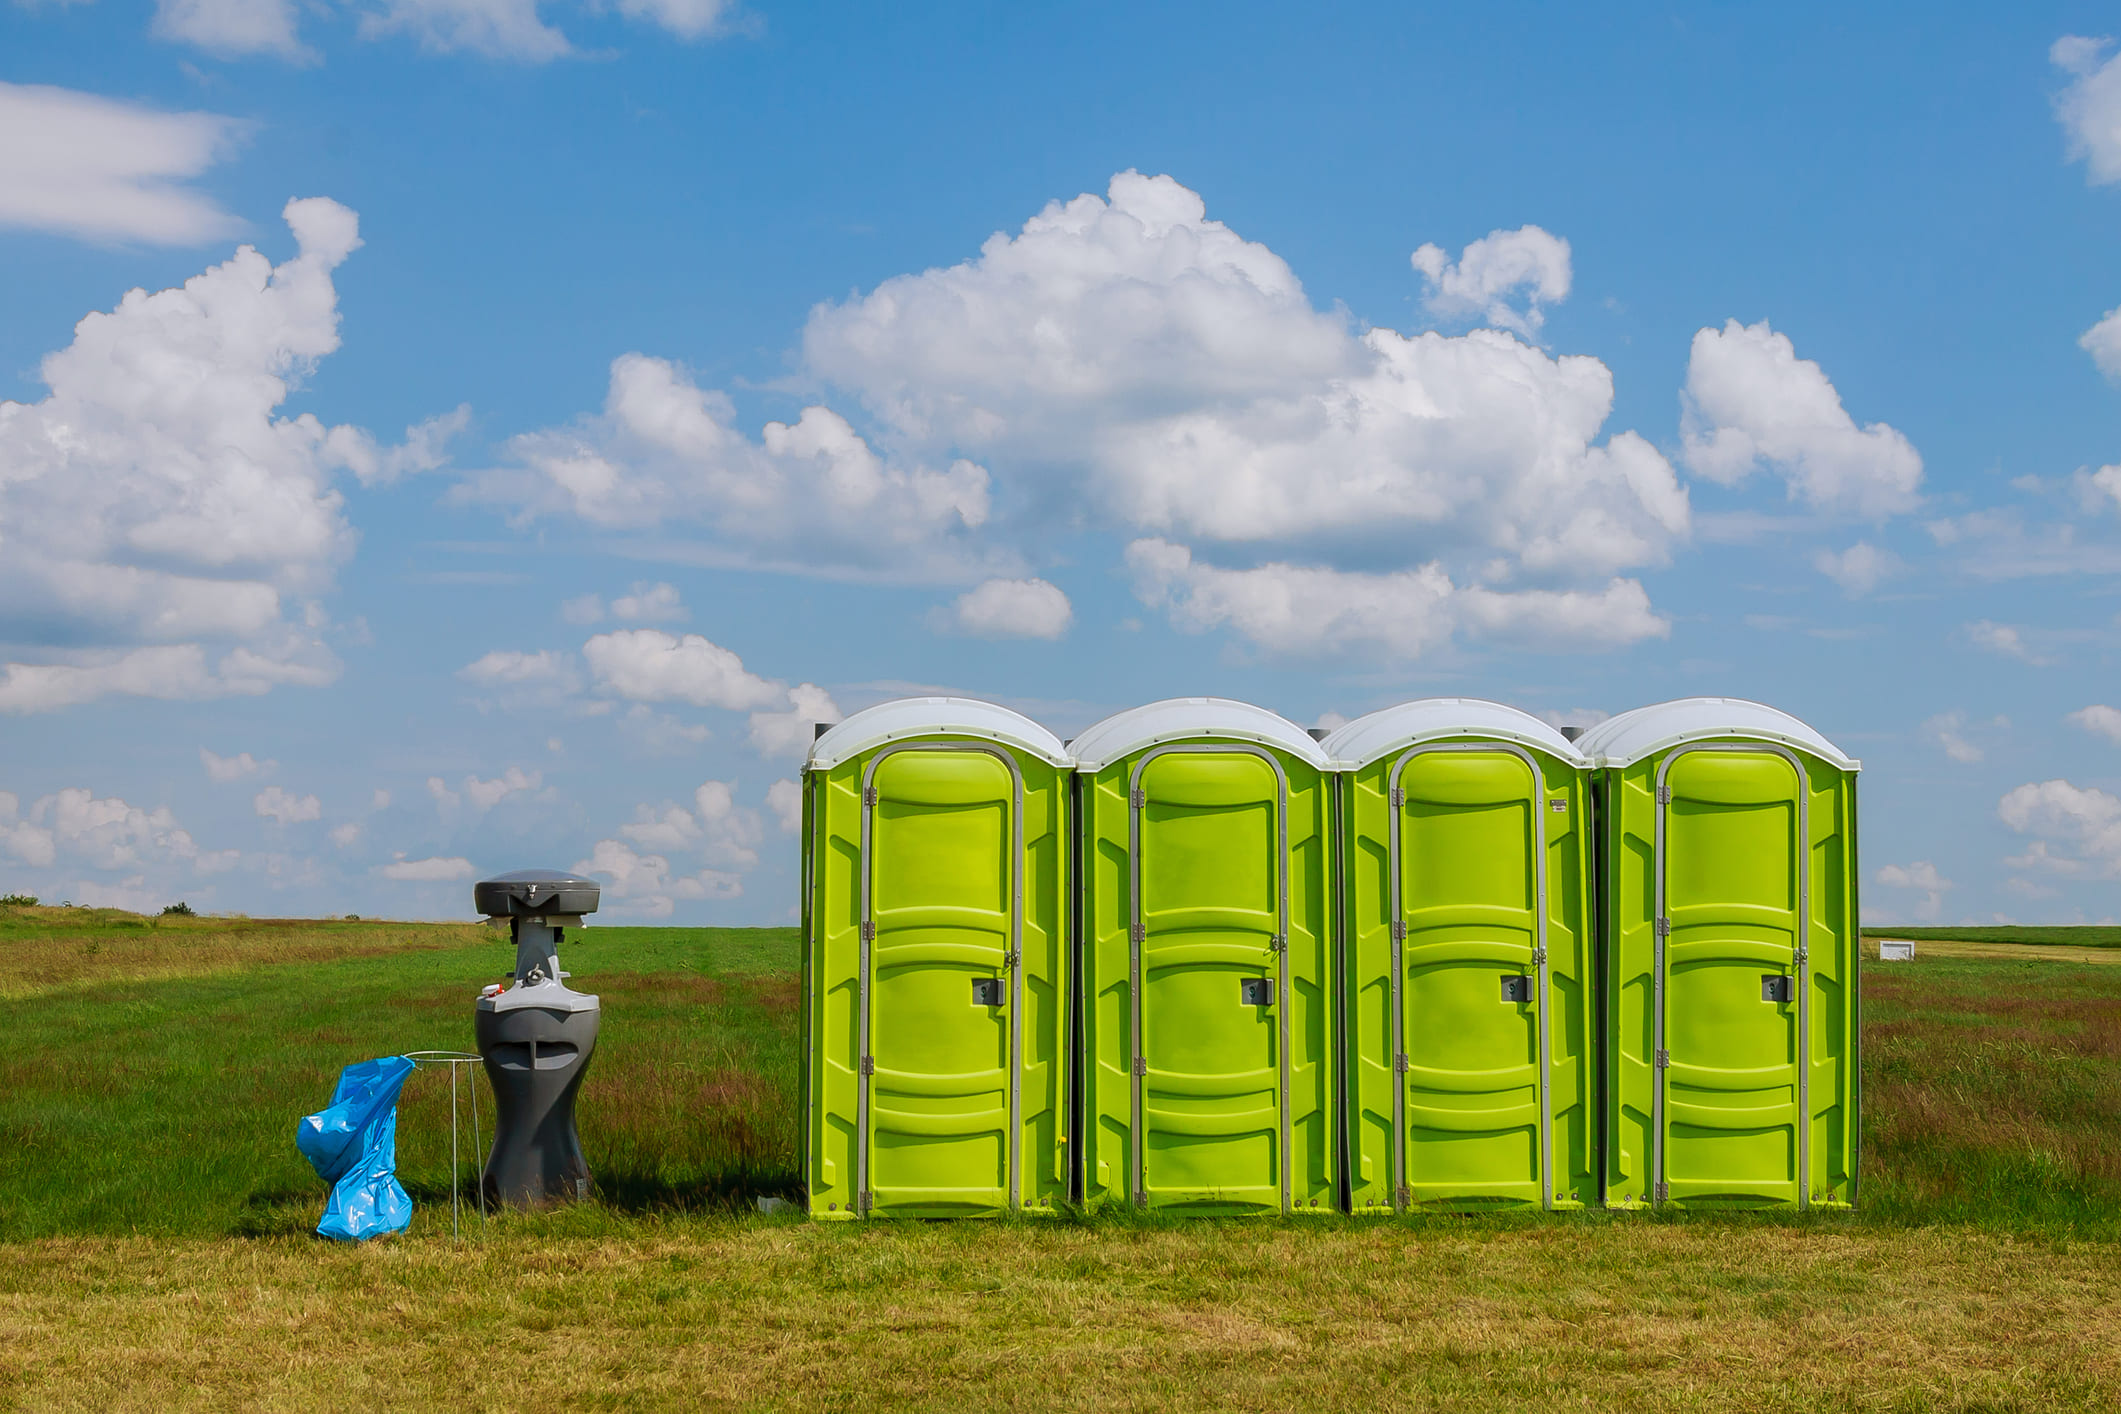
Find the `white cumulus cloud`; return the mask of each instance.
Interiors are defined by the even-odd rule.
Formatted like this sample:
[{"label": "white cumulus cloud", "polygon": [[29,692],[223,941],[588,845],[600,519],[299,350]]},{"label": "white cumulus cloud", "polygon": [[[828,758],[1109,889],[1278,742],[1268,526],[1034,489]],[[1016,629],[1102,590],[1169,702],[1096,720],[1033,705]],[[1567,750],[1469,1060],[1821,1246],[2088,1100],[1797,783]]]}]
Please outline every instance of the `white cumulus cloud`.
[{"label": "white cumulus cloud", "polygon": [[2050,61],[2071,80],[2056,98],[2054,111],[2065,132],[2069,158],[2085,160],[2088,180],[2098,185],[2121,181],[2121,54],[2108,54],[2114,40],[2104,37],[2065,36],[2052,44]]},{"label": "white cumulus cloud", "polygon": [[1720,330],[1702,328],[1693,339],[1682,402],[1682,436],[1686,463],[1692,471],[1724,485],[1737,485],[1762,466],[1785,479],[1789,497],[1821,510],[1876,517],[1912,510],[1919,503],[1923,466],[1919,454],[1903,434],[1883,422],[1858,428],[1819,363],[1797,358],[1791,340],[1764,321],[1747,327],[1732,319]]},{"label": "white cumulus cloud", "polygon": [[332,271],[359,243],[354,212],[323,197],[290,201],[284,211],[301,253],[277,267],[251,247],[175,289],[130,292],[113,311],[84,317],[70,346],[44,358],[40,371],[50,395],[35,403],[0,402],[0,523],[8,526],[9,551],[0,558],[0,637],[45,646],[42,662],[10,662],[0,683],[0,710],[45,711],[109,693],[178,699],[261,693],[280,683],[328,683],[340,666],[316,634],[326,620],[315,600],[354,543],[331,473],[374,449],[358,428],[326,426],[313,415],[275,416],[293,385],[340,342]]},{"label": "white cumulus cloud", "polygon": [[237,851],[203,851],[166,806],[147,811],[116,797],[97,797],[87,788],[67,788],[38,800],[28,814],[31,822],[49,830],[59,851],[103,870],[124,870],[152,864],[187,864],[204,874],[232,868],[241,856]]},{"label": "white cumulus cloud", "polygon": [[801,829],[802,803],[802,788],[796,780],[784,779],[774,781],[767,791],[766,802],[769,809],[783,833],[794,834]]},{"label": "white cumulus cloud", "polygon": [[1838,584],[1850,597],[1861,597],[1873,591],[1880,582],[1898,572],[1904,566],[1897,555],[1859,540],[1846,551],[1838,552],[1823,548],[1815,552],[1813,559],[1814,568]]},{"label": "white cumulus cloud", "polygon": [[247,751],[232,757],[221,757],[202,746],[200,756],[210,780],[215,783],[225,783],[277,769],[278,763],[274,760],[258,761]]},{"label": "white cumulus cloud", "polygon": [[386,879],[413,882],[445,882],[458,881],[471,878],[475,871],[470,861],[462,857],[431,857],[409,860],[403,852],[397,852],[392,863],[380,866],[376,872]]},{"label": "white cumulus cloud", "polygon": [[783,695],[783,687],[747,671],[739,655],[697,634],[674,635],[658,629],[632,629],[597,635],[586,642],[582,651],[598,689],[633,702],[674,702],[739,711],[769,706]]},{"label": "white cumulus cloud", "polygon": [[96,240],[189,245],[234,235],[241,224],[199,191],[185,185],[227,154],[245,129],[237,120],[204,112],[172,113],[57,87],[0,82],[0,224]]},{"label": "white cumulus cloud", "polygon": [[402,34],[414,40],[423,51],[436,54],[466,51],[489,58],[543,63],[575,52],[564,34],[543,21],[538,12],[537,0],[380,0],[379,7],[361,15],[360,33],[370,39]]},{"label": "white cumulus cloud", "polygon": [[297,35],[297,15],[294,0],[157,0],[153,31],[158,37],[184,42],[221,57],[271,53],[300,63],[317,57],[301,43]]},{"label": "white cumulus cloud", "polygon": [[520,651],[516,650],[494,650],[460,669],[457,676],[468,681],[487,685],[506,686],[572,684],[574,680],[573,668],[567,655],[554,650]]},{"label": "white cumulus cloud", "polygon": [[2074,725],[2121,745],[2121,711],[2106,705],[2092,705],[2068,714],[2067,720]]},{"label": "white cumulus cloud", "polygon": [[1985,620],[1966,624],[1965,632],[1972,643],[1988,652],[2017,659],[2030,665],[2047,666],[2048,660],[2035,653],[2018,628]]},{"label": "white cumulus cloud", "polygon": [[1065,592],[1045,579],[989,579],[955,600],[945,621],[951,629],[978,637],[1058,639],[1066,633],[1073,619],[1072,608]]},{"label": "white cumulus cloud", "polygon": [[1944,877],[1931,861],[1919,861],[1906,866],[1889,864],[1879,869],[1875,880],[1880,884],[1892,888],[1919,892],[1922,896],[1913,908],[1914,916],[1923,921],[1935,920],[1941,911],[1944,894],[1956,885]]},{"label": "white cumulus cloud", "polygon": [[1978,763],[1984,759],[1985,754],[1982,748],[1967,738],[1965,734],[1967,724],[1963,713],[1954,711],[1937,714],[1925,720],[1921,728],[1923,736],[1939,747],[1950,760],[1964,764]]},{"label": "white cumulus cloud", "polygon": [[464,796],[477,811],[483,812],[491,809],[510,795],[535,790],[541,785],[542,777],[539,771],[526,771],[512,764],[497,778],[482,781],[474,775],[467,775],[464,782]]},{"label": "white cumulus cloud", "polygon": [[1171,178],[1128,171],[1113,177],[1107,194],[1051,203],[1014,235],[994,234],[972,261],[888,279],[868,294],[813,310],[803,341],[810,369],[856,394],[900,443],[931,457],[963,456],[1005,470],[1031,524],[1047,525],[1056,511],[1169,537],[1363,548],[1413,566],[1440,559],[1504,560],[1535,575],[1588,577],[1661,561],[1690,525],[1686,497],[1665,458],[1633,432],[1598,441],[1614,397],[1610,371],[1593,357],[1552,357],[1504,333],[1481,328],[1459,337],[1352,329],[1344,313],[1318,311],[1281,257],[1207,217],[1201,197]]},{"label": "white cumulus cloud", "polygon": [[[1999,800],[1998,813],[2003,822],[2018,833],[2034,836],[2045,847],[2040,854],[2058,859],[2064,866],[2075,863],[2091,867],[2109,876],[2121,875],[2121,799],[2096,788],[2077,786],[2067,780],[2055,779],[2015,787]],[[2066,867],[2054,872],[2070,872]]]},{"label": "white cumulus cloud", "polygon": [[1569,242],[1532,224],[1513,231],[1498,230],[1469,244],[1454,264],[1442,248],[1432,243],[1421,246],[1411,256],[1413,268],[1424,276],[1428,289],[1425,304],[1432,313],[1444,319],[1480,318],[1496,327],[1512,330],[1529,338],[1536,336],[1544,321],[1543,305],[1565,301],[1573,283]]},{"label": "white cumulus cloud", "polygon": [[827,691],[811,683],[801,683],[787,690],[788,709],[780,712],[756,712],[749,717],[749,740],[754,750],[768,759],[802,759],[806,757],[818,725],[837,723],[843,714]]},{"label": "white cumulus cloud", "polygon": [[41,827],[24,818],[17,796],[0,790],[0,847],[18,861],[36,867],[49,867],[56,860],[56,838],[50,829]]},{"label": "white cumulus cloud", "polygon": [[473,476],[459,490],[460,498],[504,507],[518,520],[565,513],[605,530],[635,530],[696,524],[709,534],[709,558],[816,573],[856,573],[901,579],[962,578],[978,561],[967,537],[989,518],[988,473],[970,461],[957,460],[944,470],[888,462],[837,413],[823,406],[808,407],[793,424],[770,422],[755,443],[733,428],[734,410],[726,395],[698,387],[684,370],[669,361],[634,353],[614,360],[605,411],[565,427],[524,434],[510,442],[508,465]]},{"label": "white cumulus cloud", "polygon": [[652,622],[682,620],[689,617],[677,589],[668,583],[635,583],[630,594],[613,599],[610,606],[611,617],[623,622]]},{"label": "white cumulus cloud", "polygon": [[2079,344],[2091,357],[2101,372],[2110,379],[2121,382],[2121,307],[2110,311],[2080,337]]},{"label": "white cumulus cloud", "polygon": [[1126,558],[1142,602],[1168,611],[1174,624],[1190,633],[1228,627],[1274,655],[1314,657],[1353,652],[1382,653],[1411,662],[1460,635],[1567,651],[1590,651],[1668,635],[1669,623],[1654,612],[1639,582],[1616,578],[1597,590],[1527,590],[1506,593],[1476,586],[1460,587],[1437,564],[1383,574],[1274,563],[1247,569],[1223,569],[1197,561],[1187,547],[1148,538],[1129,545]]},{"label": "white cumulus cloud", "polygon": [[704,863],[727,871],[748,871],[758,863],[757,848],[763,836],[763,823],[758,812],[735,802],[733,782],[709,780],[695,790],[692,810],[666,801],[661,807],[639,806],[634,821],[618,830],[636,847],[665,854],[697,849]]},{"label": "white cumulus cloud", "polygon": [[321,813],[320,801],[316,795],[297,796],[278,786],[269,786],[254,797],[254,809],[257,816],[273,819],[283,826],[320,819]]},{"label": "white cumulus cloud", "polygon": [[642,854],[624,840],[602,839],[594,845],[590,856],[571,865],[573,873],[597,876],[603,882],[605,899],[618,903],[613,911],[649,917],[667,917],[673,912],[676,900],[731,900],[741,896],[743,889],[741,875],[707,868],[688,875],[675,873],[667,857],[657,853]]}]

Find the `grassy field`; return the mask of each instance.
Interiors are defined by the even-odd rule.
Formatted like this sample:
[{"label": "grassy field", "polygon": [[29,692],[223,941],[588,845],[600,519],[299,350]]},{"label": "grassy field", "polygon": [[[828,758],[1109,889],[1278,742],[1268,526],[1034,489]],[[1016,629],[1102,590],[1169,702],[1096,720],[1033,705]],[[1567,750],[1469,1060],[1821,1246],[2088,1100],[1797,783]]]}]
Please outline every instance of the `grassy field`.
[{"label": "grassy field", "polygon": [[606,998],[605,1032],[582,1099],[583,1135],[600,1200],[547,1218],[506,1217],[459,1243],[449,1238],[447,1074],[415,1073],[400,1115],[401,1173],[420,1205],[408,1235],[354,1249],[311,1238],[324,1190],[292,1147],[295,1119],[324,1103],[340,1064],[380,1053],[468,1045],[470,998],[511,956],[497,936],[470,926],[172,919],[45,909],[0,911],[14,1038],[0,1049],[0,1404],[34,1408],[860,1408],[1475,1408],[2016,1410],[2121,1407],[2121,967],[2064,966],[2040,956],[1940,957],[1866,968],[1864,1208],[1854,1215],[1477,1218],[1194,1224],[1138,1219],[857,1227],[758,1215],[751,1200],[794,1186],[795,939],[789,931],[590,929],[568,947],[576,985]]},{"label": "grassy field", "polygon": [[1971,942],[1995,944],[2024,944],[2103,948],[2121,948],[2121,927],[2074,925],[2062,926],[1865,927],[1862,931],[1867,941],[1882,938]]}]

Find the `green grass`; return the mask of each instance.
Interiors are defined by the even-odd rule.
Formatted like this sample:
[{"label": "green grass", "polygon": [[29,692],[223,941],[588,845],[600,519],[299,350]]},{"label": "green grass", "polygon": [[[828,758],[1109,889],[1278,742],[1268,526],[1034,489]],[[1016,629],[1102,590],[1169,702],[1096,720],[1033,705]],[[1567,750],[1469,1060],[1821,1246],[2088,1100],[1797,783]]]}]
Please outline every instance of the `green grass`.
[{"label": "green grass", "polygon": [[[327,1103],[339,1068],[353,1060],[420,1049],[470,1049],[472,1005],[479,986],[505,973],[513,954],[500,936],[477,926],[210,920],[148,922],[106,912],[45,910],[0,914],[0,943],[14,975],[5,997],[12,1033],[0,1052],[0,1240],[67,1233],[209,1234],[290,1231],[313,1225],[325,1188],[292,1146],[296,1120]],[[606,1203],[620,1209],[726,1207],[793,1187],[796,1122],[785,1077],[794,1075],[796,941],[792,930],[590,929],[569,940],[564,957],[579,986],[605,997],[605,1025],[581,1099],[582,1141]],[[426,1066],[408,1080],[399,1118],[400,1172],[425,1222],[446,1221],[450,1183],[448,1068]],[[476,1174],[467,1126],[462,1173]]]},{"label": "green grass", "polygon": [[1864,927],[1861,932],[1866,939],[1891,938],[1897,939],[2071,946],[2105,948],[2121,947],[2121,926],[2064,926]]},{"label": "green grass", "polygon": [[325,1103],[340,1065],[377,1054],[468,1045],[472,999],[511,959],[500,937],[474,926],[135,917],[87,910],[0,910],[11,1035],[0,1063],[0,1407],[103,1408],[1300,1408],[2008,1411],[2121,1408],[2121,966],[1938,957],[1865,968],[1863,1205],[1856,1214],[1585,1214],[1217,1223],[1132,1215],[955,1224],[823,1224],[757,1214],[751,1200],[796,1184],[796,942],[791,930],[589,929],[566,946],[575,985],[605,997],[604,1029],[580,1109],[598,1200],[543,1216],[503,1215],[458,1243],[448,1236],[447,1073],[416,1072],[400,1111],[401,1173],[420,1205],[405,1237],[345,1249],[310,1238],[325,1191],[292,1146],[295,1120]]}]

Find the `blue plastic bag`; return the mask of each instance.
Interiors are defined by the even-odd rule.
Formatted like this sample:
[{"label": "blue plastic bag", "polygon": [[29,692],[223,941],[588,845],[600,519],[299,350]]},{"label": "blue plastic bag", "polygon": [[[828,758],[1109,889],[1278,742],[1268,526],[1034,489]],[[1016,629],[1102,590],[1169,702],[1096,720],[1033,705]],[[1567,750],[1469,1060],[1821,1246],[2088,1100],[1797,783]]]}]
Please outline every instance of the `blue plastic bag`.
[{"label": "blue plastic bag", "polygon": [[342,1072],[330,1106],[299,1121],[296,1144],[321,1177],[334,1185],[317,1232],[338,1240],[360,1240],[404,1230],[410,1221],[412,1202],[395,1175],[396,1104],[405,1078],[415,1069],[415,1062],[403,1057],[385,1057],[348,1066]]}]

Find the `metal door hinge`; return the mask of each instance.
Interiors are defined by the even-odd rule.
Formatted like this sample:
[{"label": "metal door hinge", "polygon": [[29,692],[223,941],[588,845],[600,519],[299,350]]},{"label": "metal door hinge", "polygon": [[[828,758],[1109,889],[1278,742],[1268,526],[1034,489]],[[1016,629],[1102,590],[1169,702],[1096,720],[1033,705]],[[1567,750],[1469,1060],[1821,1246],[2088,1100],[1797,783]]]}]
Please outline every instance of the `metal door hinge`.
[{"label": "metal door hinge", "polygon": [[875,806],[879,800],[879,794],[878,789],[872,786],[864,789],[863,794],[863,803],[867,806]]},{"label": "metal door hinge", "polygon": [[1132,1074],[1139,1077],[1145,1077],[1148,1071],[1147,1062],[1145,1057],[1137,1056],[1132,1060]]},{"label": "metal door hinge", "polygon": [[1801,966],[1808,960],[1808,949],[1801,945],[1794,950],[1794,959],[1797,964]]},{"label": "metal door hinge", "polygon": [[1654,1067],[1660,1069],[1668,1069],[1670,1065],[1670,1058],[1668,1049],[1659,1048],[1654,1052]]},{"label": "metal door hinge", "polygon": [[1396,1198],[1397,1204],[1402,1210],[1411,1207],[1411,1187],[1402,1184],[1396,1191]]},{"label": "metal door hinge", "polygon": [[1147,803],[1146,789],[1137,788],[1130,790],[1129,797],[1130,806],[1134,808],[1144,808]]},{"label": "metal door hinge", "polygon": [[1410,1069],[1410,1057],[1404,1052],[1395,1055],[1395,1071],[1400,1074],[1407,1074]]},{"label": "metal door hinge", "polygon": [[1269,936],[1268,947],[1269,952],[1279,952],[1284,950],[1286,945],[1285,937],[1280,934],[1274,934]]},{"label": "metal door hinge", "polygon": [[1388,801],[1391,807],[1398,808],[1405,805],[1405,792],[1403,788],[1393,787],[1388,794]]},{"label": "metal door hinge", "polygon": [[1531,960],[1535,967],[1545,965],[1548,959],[1547,951],[1543,946],[1533,949]]},{"label": "metal door hinge", "polygon": [[1021,958],[1020,952],[1012,951],[1004,954],[1003,963],[1004,968],[1013,968],[1019,965]]},{"label": "metal door hinge", "polygon": [[1145,942],[1146,932],[1144,924],[1136,923],[1130,926],[1129,935],[1132,942],[1138,944]]},{"label": "metal door hinge", "polygon": [[1403,941],[1406,936],[1406,925],[1404,921],[1394,921],[1391,926],[1391,937],[1393,941]]},{"label": "metal door hinge", "polygon": [[875,925],[873,921],[864,921],[860,924],[859,933],[860,940],[866,942],[875,940]]},{"label": "metal door hinge", "polygon": [[1654,1187],[1654,1201],[1661,1202],[1669,1201],[1669,1183],[1660,1181]]},{"label": "metal door hinge", "polygon": [[1655,919],[1653,924],[1655,937],[1664,938],[1669,936],[1671,929],[1670,918],[1660,917]]},{"label": "metal door hinge", "polygon": [[1656,800],[1659,805],[1668,805],[1673,798],[1670,786],[1659,786],[1656,790]]},{"label": "metal door hinge", "polygon": [[874,1203],[874,1193],[865,1192],[859,1195],[858,1201],[859,1211],[864,1214],[870,1212]]},{"label": "metal door hinge", "polygon": [[875,1073],[875,1067],[873,1057],[864,1055],[859,1061],[859,1074],[869,1077]]}]

